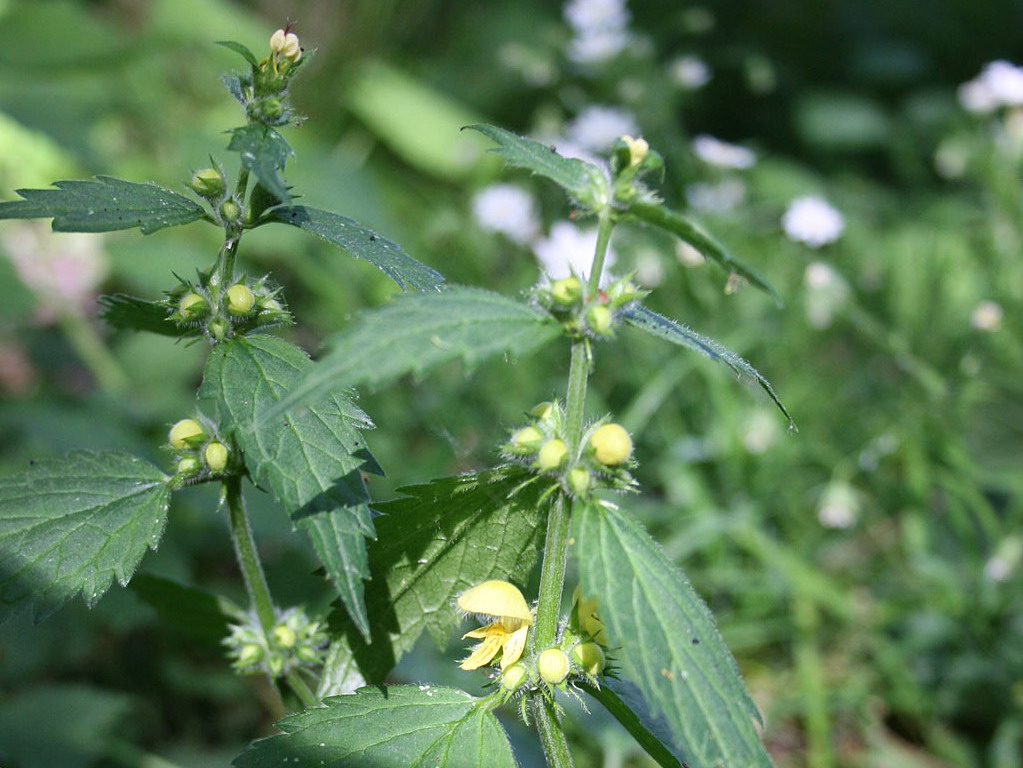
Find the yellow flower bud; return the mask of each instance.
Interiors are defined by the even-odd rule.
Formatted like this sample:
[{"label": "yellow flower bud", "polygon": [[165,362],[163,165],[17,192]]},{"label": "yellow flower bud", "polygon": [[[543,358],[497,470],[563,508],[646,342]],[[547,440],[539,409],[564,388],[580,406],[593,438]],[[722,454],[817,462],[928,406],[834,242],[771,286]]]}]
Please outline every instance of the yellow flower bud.
[{"label": "yellow flower bud", "polygon": [[568,452],[568,448],[565,442],[560,439],[556,438],[549,441],[542,446],[538,454],[537,461],[538,468],[542,471],[550,471],[559,468],[564,461]]},{"label": "yellow flower bud", "polygon": [[283,29],[278,29],[272,35],[270,39],[270,47],[272,52],[290,60],[296,63],[301,57],[302,53],[297,35],[291,32],[287,32]]},{"label": "yellow flower bud", "polygon": [[193,292],[189,292],[182,297],[179,303],[179,314],[186,319],[190,319],[201,316],[208,310],[208,306],[204,297],[197,293]]},{"label": "yellow flower bud", "polygon": [[515,431],[510,440],[512,448],[515,452],[532,453],[539,449],[543,442],[543,435],[536,427],[528,426]]},{"label": "yellow flower bud", "polygon": [[570,670],[570,664],[568,656],[561,650],[557,648],[551,648],[542,652],[537,661],[538,670],[542,679],[550,685],[557,685],[564,681]]},{"label": "yellow flower bud", "polygon": [[596,460],[606,466],[617,466],[627,461],[631,455],[633,447],[631,439],[627,431],[621,425],[610,423],[602,426],[595,430],[588,440],[593,449]]},{"label": "yellow flower bud", "polygon": [[584,496],[590,488],[592,479],[590,472],[586,468],[577,466],[570,470],[567,476],[568,485],[572,492],[577,496]]},{"label": "yellow flower bud", "polygon": [[592,676],[596,676],[604,670],[606,663],[606,657],[602,648],[596,642],[585,642],[574,647],[571,652],[571,660],[586,673]]},{"label": "yellow flower bud", "polygon": [[208,168],[197,171],[193,176],[189,186],[197,193],[201,196],[208,199],[216,199],[224,194],[226,187],[225,182],[219,171],[214,168]]},{"label": "yellow flower bud", "polygon": [[565,306],[570,306],[578,302],[582,297],[582,286],[578,278],[573,276],[566,278],[560,279],[552,283],[550,290],[550,294],[553,300],[560,305]]},{"label": "yellow flower bud", "polygon": [[611,329],[613,324],[613,313],[607,306],[601,305],[594,305],[587,311],[586,315],[587,325],[590,330],[599,335],[607,335]]},{"label": "yellow flower bud", "polygon": [[196,445],[204,440],[206,436],[202,426],[196,420],[188,418],[179,421],[173,425],[169,432],[168,439],[171,446],[179,451]]},{"label": "yellow flower bud", "polygon": [[295,646],[298,640],[298,636],[295,630],[285,624],[281,624],[273,628],[272,633],[275,641],[278,646],[284,649],[289,649]]},{"label": "yellow flower bud", "polygon": [[529,413],[533,416],[542,421],[548,419],[554,411],[554,404],[548,401],[545,401],[538,404],[531,409]]},{"label": "yellow flower bud", "polygon": [[237,222],[240,216],[241,211],[238,205],[234,200],[228,199],[223,202],[220,207],[220,212],[221,216],[225,222],[232,223]]},{"label": "yellow flower bud", "polygon": [[217,441],[213,441],[206,446],[203,456],[206,464],[210,470],[216,473],[222,472],[227,466],[229,454],[228,448],[224,444]]},{"label": "yellow flower bud", "polygon": [[239,283],[230,287],[226,292],[227,302],[227,308],[230,313],[238,315],[248,314],[253,308],[255,304],[255,297],[251,290],[243,284]]},{"label": "yellow flower bud", "polygon": [[523,664],[519,663],[515,663],[504,670],[501,677],[501,684],[504,689],[508,691],[515,691],[522,685],[527,676],[527,671]]},{"label": "yellow flower bud", "polygon": [[626,135],[620,138],[625,143],[629,150],[630,158],[629,167],[634,166],[641,162],[646,156],[649,150],[649,144],[642,138],[634,138],[630,136]]},{"label": "yellow flower bud", "polygon": [[185,457],[178,462],[176,470],[178,474],[185,474],[193,472],[199,467],[199,461],[194,457]]}]

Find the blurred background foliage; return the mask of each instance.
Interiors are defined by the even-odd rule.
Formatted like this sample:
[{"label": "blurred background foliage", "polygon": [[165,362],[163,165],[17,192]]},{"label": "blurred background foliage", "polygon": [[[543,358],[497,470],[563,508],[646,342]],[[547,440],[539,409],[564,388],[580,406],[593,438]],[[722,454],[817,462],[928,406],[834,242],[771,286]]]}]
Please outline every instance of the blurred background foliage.
[{"label": "blurred background foliage", "polygon": [[[1023,766],[1023,350],[1020,335],[1023,306],[1023,126],[1014,109],[972,115],[956,99],[957,88],[993,60],[1023,61],[1020,0],[911,0],[633,1],[626,50],[603,63],[579,61],[561,4],[552,0],[2,0],[0,4],[0,195],[98,172],[178,188],[213,155],[230,164],[224,131],[243,121],[216,76],[240,62],[212,41],[234,38],[261,52],[271,31],[290,20],[315,58],[296,87],[295,103],[310,119],[287,134],[298,152],[286,175],[306,202],[360,219],[454,281],[520,294],[539,276],[530,245],[490,231],[473,215],[474,195],[499,180],[510,180],[538,200],[545,231],[570,213],[559,193],[484,156],[486,142],[457,129],[479,119],[566,145],[585,132],[580,118],[593,104],[614,107],[668,159],[662,194],[673,207],[690,207],[733,251],[773,281],[784,307],[751,290],[726,291],[726,276],[650,232],[623,225],[613,240],[620,267],[654,289],[650,305],[739,351],[770,379],[800,426],[792,435],[769,404],[703,358],[674,354],[638,335],[599,348],[591,415],[613,412],[636,436],[644,496],[623,502],[643,519],[708,600],[766,718],[765,739],[779,766]],[[153,298],[210,260],[219,243],[214,229],[195,226],[154,235],[51,236],[45,223],[0,226],[0,468],[11,473],[33,458],[78,448],[131,450],[167,464],[158,451],[168,425],[191,411],[206,349],[156,338],[109,333],[96,322],[95,295],[119,290]],[[0,762],[7,768],[221,765],[269,728],[260,681],[233,677],[210,633],[162,623],[136,586],[112,592],[92,613],[75,603],[37,627],[24,618],[0,628]],[[378,499],[400,486],[495,463],[497,447],[532,404],[557,394],[567,372],[566,350],[558,346],[527,360],[491,362],[468,375],[456,367],[361,398],[378,427],[369,440],[388,475],[371,483]],[[289,335],[311,351],[361,309],[385,303],[396,289],[379,273],[296,233],[265,229],[246,235],[243,268],[279,279],[300,323]],[[164,545],[143,562],[142,572],[242,598],[226,531],[210,488],[178,494]],[[329,599],[308,552],[264,494],[252,492],[257,532],[276,597],[321,610]],[[787,238],[780,219],[794,197],[823,196],[843,215],[844,229],[836,242],[815,249]],[[574,732],[582,766],[647,765],[622,733],[579,717]],[[444,657],[425,646],[398,669],[397,677],[469,685]],[[754,151],[755,163],[716,162],[692,150],[698,134],[711,134]],[[537,747],[511,722],[522,764],[537,765]]]}]

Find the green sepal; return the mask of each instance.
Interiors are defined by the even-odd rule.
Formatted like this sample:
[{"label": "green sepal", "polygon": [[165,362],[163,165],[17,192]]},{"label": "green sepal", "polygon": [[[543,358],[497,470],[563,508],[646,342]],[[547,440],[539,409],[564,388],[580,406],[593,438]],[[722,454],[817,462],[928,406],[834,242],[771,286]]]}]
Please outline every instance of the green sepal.
[{"label": "green sepal", "polygon": [[105,176],[97,176],[92,180],[74,180],[53,182],[56,189],[21,189],[16,192],[24,199],[19,201],[0,202],[0,219],[53,218],[52,229],[57,232],[84,232],[91,233],[123,230],[138,227],[146,235],[164,228],[187,224],[202,218],[208,218],[203,207],[191,199],[153,183],[136,183]]}]

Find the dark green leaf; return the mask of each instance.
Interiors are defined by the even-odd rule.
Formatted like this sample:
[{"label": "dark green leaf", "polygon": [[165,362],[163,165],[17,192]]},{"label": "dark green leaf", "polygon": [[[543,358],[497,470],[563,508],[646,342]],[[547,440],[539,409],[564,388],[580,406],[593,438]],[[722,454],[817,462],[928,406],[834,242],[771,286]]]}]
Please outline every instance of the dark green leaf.
[{"label": "dark green leaf", "polygon": [[25,189],[16,191],[24,200],[0,203],[0,219],[53,218],[52,229],[59,232],[101,232],[121,230],[139,227],[144,235],[164,228],[186,224],[204,217],[204,209],[195,201],[153,183],[135,183],[98,175],[94,180],[59,181],[54,183],[55,189]]},{"label": "dark green leaf", "polygon": [[256,482],[268,485],[298,528],[305,530],[336,589],[362,632],[369,633],[361,581],[369,575],[364,537],[375,535],[362,471],[380,472],[359,431],[372,425],[367,416],[345,395],[333,391],[298,413],[256,423],[257,416],[278,402],[313,365],[302,350],[281,339],[266,335],[252,335],[216,345],[208,358],[200,397],[215,401],[223,419],[230,425],[245,456],[246,466]]},{"label": "dark green leaf", "polygon": [[789,421],[790,426],[795,427],[791,416],[776,394],[772,386],[755,368],[742,358],[708,337],[702,335],[683,325],[641,306],[637,306],[624,314],[626,321],[631,325],[659,338],[695,351],[715,361],[726,365],[741,378],[756,383],[764,390]]},{"label": "dark green leaf", "polygon": [[666,208],[661,203],[647,202],[635,202],[630,204],[626,215],[670,232],[698,250],[701,254],[717,263],[728,272],[739,275],[770,295],[780,304],[780,298],[774,288],[754,270],[736,259],[732,255],[721,243],[697,224],[681,214]]},{"label": "dark green leaf", "polygon": [[577,512],[576,535],[581,584],[585,595],[598,598],[600,612],[625,677],[635,682],[655,715],[663,717],[675,739],[696,766],[742,766],[746,768],[769,768],[772,764],[757,735],[753,722],[761,719],[741,680],[737,667],[716,628],[712,616],[679,569],[670,562],[662,550],[638,524],[613,505],[588,504]]},{"label": "dark green leaf", "polygon": [[244,90],[244,86],[242,80],[237,75],[231,74],[223,74],[221,79],[229,93],[241,104],[245,105],[247,101]]},{"label": "dark green leaf", "polygon": [[437,293],[407,295],[382,308],[364,313],[354,328],[329,340],[330,350],[278,406],[264,414],[262,418],[271,418],[335,389],[365,385],[375,388],[410,373],[420,375],[445,362],[461,359],[469,368],[496,354],[522,355],[532,351],[562,334],[561,324],[547,313],[516,300],[478,289],[450,286]]},{"label": "dark green leaf", "polygon": [[349,692],[365,682],[380,683],[425,630],[441,645],[449,641],[457,619],[455,596],[473,585],[495,578],[524,584],[528,578],[544,536],[546,512],[538,502],[542,489],[538,483],[519,488],[531,475],[521,468],[508,468],[436,480],[429,484],[399,489],[405,496],[374,507],[383,514],[376,521],[379,538],[369,548],[371,578],[366,592],[373,635],[370,646],[348,626],[334,627],[342,631],[333,642],[320,686],[320,696]]},{"label": "dark green leaf", "polygon": [[228,150],[240,152],[241,164],[253,173],[264,187],[282,202],[290,202],[290,193],[280,173],[293,152],[289,144],[279,132],[273,128],[259,123],[254,123],[233,130]]},{"label": "dark green leaf", "polygon": [[98,302],[101,309],[101,318],[113,328],[125,330],[146,331],[166,336],[180,337],[188,334],[169,318],[172,311],[164,304],[122,294],[101,296]]},{"label": "dark green leaf", "polygon": [[122,586],[127,584],[146,550],[157,546],[164,528],[170,495],[167,476],[152,464],[127,454],[75,452],[64,458],[38,461],[28,471],[0,479],[0,622],[30,605],[37,621],[47,617],[69,599],[81,592],[90,608],[101,598],[115,578]]},{"label": "dark green leaf", "polygon": [[312,708],[286,718],[275,725],[284,733],[254,743],[232,763],[239,768],[279,768],[284,765],[300,768],[339,768],[429,766],[433,768],[517,768],[506,734],[492,713],[479,705],[479,700],[460,690],[423,685],[389,687],[383,690],[364,688],[353,695],[328,698],[322,707]]},{"label": "dark green leaf", "polygon": [[425,291],[437,289],[445,279],[440,273],[412,258],[397,245],[354,221],[341,215],[304,206],[280,206],[268,212],[263,221],[273,221],[288,224],[309,232],[346,251],[354,257],[365,259],[385,273],[404,291],[410,290]]},{"label": "dark green leaf", "polygon": [[248,47],[241,43],[234,41],[216,41],[215,44],[222,46],[239,54],[253,67],[258,67],[259,63],[256,57]]},{"label": "dark green leaf", "polygon": [[664,768],[689,768],[681,749],[676,745],[662,718],[651,713],[641,693],[635,685],[628,681],[605,677],[598,687],[585,680],[578,681],[574,684],[601,703],[610,714],[616,718],[654,760]]},{"label": "dark green leaf", "polygon": [[485,124],[474,124],[466,127],[484,134],[500,145],[494,151],[504,157],[509,165],[530,170],[555,182],[586,207],[596,209],[606,204],[611,197],[607,178],[603,171],[595,165],[575,158],[567,158],[559,155],[554,147],[522,137],[500,128]]},{"label": "dark green leaf", "polygon": [[156,611],[162,621],[209,645],[218,645],[228,635],[228,619],[238,620],[243,614],[240,608],[225,598],[194,587],[185,586],[169,579],[141,572],[132,581],[129,588],[143,601]]}]

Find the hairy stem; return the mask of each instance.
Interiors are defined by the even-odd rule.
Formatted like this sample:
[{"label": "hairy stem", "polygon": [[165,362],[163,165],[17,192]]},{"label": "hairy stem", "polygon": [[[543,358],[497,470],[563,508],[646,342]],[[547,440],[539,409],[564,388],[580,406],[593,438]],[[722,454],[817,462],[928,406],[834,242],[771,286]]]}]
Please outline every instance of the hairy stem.
[{"label": "hairy stem", "polygon": [[572,768],[573,763],[565,735],[558,720],[554,702],[548,696],[541,694],[533,694],[532,707],[539,737],[543,746],[549,768]]},{"label": "hairy stem", "polygon": [[318,699],[297,670],[293,669],[286,674],[286,680],[288,684],[301,701],[304,707],[309,708],[318,705]]},{"label": "hairy stem", "polygon": [[599,287],[604,264],[612,231],[615,223],[611,216],[611,210],[608,206],[599,212],[598,223],[598,235],[595,253],[590,272],[588,283],[589,291],[591,295],[596,292]]},{"label": "hairy stem", "polygon": [[273,602],[258,553],[249,523],[241,491],[241,477],[233,476],[224,481],[224,492],[229,512],[229,518],[232,540],[238,562],[242,572],[247,591],[263,631],[269,634],[276,622],[276,615]]}]

